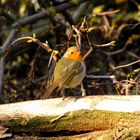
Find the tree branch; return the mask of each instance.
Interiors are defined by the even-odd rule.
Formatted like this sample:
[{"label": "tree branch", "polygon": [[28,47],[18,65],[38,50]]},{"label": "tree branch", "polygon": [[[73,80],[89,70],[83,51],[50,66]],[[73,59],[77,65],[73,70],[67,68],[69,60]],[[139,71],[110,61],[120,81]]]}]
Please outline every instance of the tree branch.
[{"label": "tree branch", "polygon": [[[12,29],[12,30],[8,37],[1,48],[0,47],[1,51],[0,52],[5,52],[5,51],[9,46],[10,44],[13,40],[17,32],[17,30],[16,29]],[[1,94],[2,90],[2,83],[3,79],[4,67],[4,60],[3,56],[0,56],[0,98],[2,98],[2,92]]]},{"label": "tree branch", "polygon": [[0,59],[0,104],[3,103],[4,103],[4,98],[1,92],[2,90],[2,84],[4,71],[4,58],[2,56]]},{"label": "tree branch", "polygon": [[[60,12],[66,10],[66,9],[71,7],[74,6],[74,4],[70,1],[66,3],[64,3],[56,7],[56,11],[57,10]],[[75,5],[78,5],[84,2],[86,2],[86,0],[77,0],[77,3]]]},{"label": "tree branch", "polygon": [[140,58],[139,60],[132,62],[128,64],[123,65],[115,67],[114,68],[115,70],[121,68],[128,67],[135,64],[140,62]]},{"label": "tree branch", "polygon": [[73,17],[74,22],[77,24],[79,20],[84,13],[86,11],[89,4],[88,2],[84,2],[86,3],[82,3],[74,14]]},{"label": "tree branch", "polygon": [[1,11],[0,10],[0,15],[2,15],[3,16],[11,22],[14,22],[16,20],[14,16],[6,12],[2,9],[0,9]]},{"label": "tree branch", "polygon": [[[46,11],[44,10],[40,12],[31,16],[26,17],[22,19],[20,19],[14,23],[12,25],[13,29],[12,29],[11,33],[15,30],[17,29],[15,28],[18,28],[22,26],[24,26],[28,24],[33,23],[48,16],[50,14]],[[64,3],[58,6],[56,6],[56,10],[60,12],[66,10],[68,8],[72,7],[73,5],[73,3],[69,2],[65,3]],[[2,54],[5,50],[5,49],[9,47],[7,46],[9,45],[3,45],[6,46],[8,47],[4,47],[3,46],[3,50],[4,51],[0,50],[0,54]],[[77,5],[81,3],[85,2],[85,0],[78,0],[77,3]]]},{"label": "tree branch", "polygon": [[13,23],[12,27],[17,28],[22,27],[20,26],[24,26],[28,24],[33,23],[48,16],[49,15],[48,12],[44,11],[40,12],[31,16],[26,17],[17,21],[14,23]]},{"label": "tree branch", "polygon": [[96,15],[94,16],[103,16],[115,14],[121,11],[119,10],[115,10],[111,11],[107,11],[94,14]]}]

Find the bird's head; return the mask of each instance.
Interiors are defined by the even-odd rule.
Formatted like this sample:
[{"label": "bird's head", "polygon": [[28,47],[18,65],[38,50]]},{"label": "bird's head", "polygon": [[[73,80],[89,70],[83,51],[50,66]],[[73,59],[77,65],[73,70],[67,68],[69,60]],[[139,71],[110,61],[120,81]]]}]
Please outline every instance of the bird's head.
[{"label": "bird's head", "polygon": [[78,60],[82,60],[82,57],[80,53],[80,49],[78,47],[74,46],[73,46],[69,48],[68,48],[63,57],[73,60],[76,60],[74,61]]}]

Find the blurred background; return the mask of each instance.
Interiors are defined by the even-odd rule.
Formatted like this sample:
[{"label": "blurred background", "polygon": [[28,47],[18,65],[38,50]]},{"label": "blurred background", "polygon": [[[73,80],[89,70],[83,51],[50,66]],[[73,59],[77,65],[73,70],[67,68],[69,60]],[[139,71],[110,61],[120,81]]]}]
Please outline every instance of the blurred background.
[{"label": "blurred background", "polygon": [[[35,34],[37,39],[44,43],[47,41],[52,49],[60,51],[59,52],[62,56],[68,46],[75,45],[75,39],[73,38],[69,39],[69,34],[71,30],[71,26],[74,25],[77,27],[81,24],[85,16],[87,17],[86,22],[87,20],[88,28],[90,31],[91,40],[93,44],[105,44],[112,41],[116,41],[115,46],[101,47],[95,47],[93,51],[86,60],[87,74],[94,75],[115,75],[118,82],[118,84],[113,84],[112,80],[108,79],[90,79],[86,78],[84,82],[88,95],[114,95],[118,94],[122,95],[126,94],[124,87],[128,84],[132,86],[129,89],[129,94],[140,94],[140,63],[137,63],[128,67],[114,69],[115,67],[136,61],[140,59],[140,2],[137,0],[116,0],[112,1],[106,0],[88,0],[52,0],[48,1],[44,0],[21,0],[23,1],[15,0],[0,0],[0,46],[2,46],[13,28],[17,28],[17,32],[12,41],[24,36],[33,36],[33,32]],[[25,40],[20,40],[8,46],[7,52],[4,57],[5,64],[4,67],[4,73],[2,85],[2,91],[1,93],[4,97],[5,102],[14,102],[18,101],[40,99],[42,92],[42,86],[44,82],[50,55],[47,51],[32,42],[30,43]],[[39,17],[37,20],[29,20],[28,24],[17,24],[22,20],[36,14],[46,12],[46,16]],[[89,44],[86,36],[83,32],[82,37],[82,44],[81,48],[83,55],[89,50]]]}]

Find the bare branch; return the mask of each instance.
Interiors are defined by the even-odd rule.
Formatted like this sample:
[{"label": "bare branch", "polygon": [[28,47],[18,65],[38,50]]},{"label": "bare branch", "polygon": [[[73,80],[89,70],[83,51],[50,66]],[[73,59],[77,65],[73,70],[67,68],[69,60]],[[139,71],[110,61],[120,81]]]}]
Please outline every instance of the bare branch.
[{"label": "bare branch", "polygon": [[76,33],[76,35],[74,35],[76,43],[76,46],[79,48],[81,48],[81,32],[74,26],[72,26],[73,29]]},{"label": "bare branch", "polygon": [[89,2],[84,2],[86,3],[81,4],[78,9],[77,9],[73,15],[73,19],[76,24],[77,24],[79,20],[84,13],[84,11],[86,11],[89,4]]},{"label": "bare branch", "polygon": [[[1,48],[0,48],[2,53],[7,49],[10,43],[11,43],[15,36],[17,32],[17,30],[16,29],[12,29],[12,30],[8,37]],[[3,79],[4,67],[4,59],[2,55],[0,58],[0,99],[2,96],[1,92],[2,90],[2,83]]]},{"label": "bare branch", "polygon": [[[118,50],[112,52],[102,51],[100,50],[103,53],[109,56],[116,55],[123,52],[123,51],[125,51],[126,48],[126,49],[129,43],[129,39],[126,42],[125,45],[123,46],[124,47]],[[112,43],[111,41],[110,43]],[[114,40],[113,43],[114,43]],[[110,45],[111,45],[111,44]]]},{"label": "bare branch", "polygon": [[36,43],[41,47],[45,49],[46,51],[51,52],[53,51],[49,46],[47,43],[43,43],[41,42],[37,39],[33,37],[29,36],[24,36],[26,37],[22,37],[17,39],[13,42],[10,44],[12,45],[18,41],[22,40],[26,40],[24,39],[29,40],[30,40],[35,43]]},{"label": "bare branch", "polygon": [[138,59],[140,59],[140,57],[134,53],[129,51],[127,51],[127,54],[132,57]]},{"label": "bare branch", "polygon": [[[66,9],[71,7],[75,5],[70,1],[65,3],[64,3],[56,7],[56,11],[57,10],[60,12],[66,10]],[[86,0],[77,0],[76,6],[77,5],[79,5],[81,3],[86,2]]]},{"label": "bare branch", "polygon": [[91,79],[116,79],[116,76],[114,75],[109,75],[111,76],[107,75],[86,75],[86,78]]},{"label": "bare branch", "polygon": [[[93,50],[94,45],[91,40],[89,32],[86,30],[84,31],[86,31],[86,35],[90,48],[86,54],[84,55],[82,59],[84,60],[90,55]],[[83,23],[84,24],[86,24],[87,27],[85,28],[88,28],[88,25],[86,21],[86,17],[85,16]],[[84,25],[80,25],[83,26],[84,26]]]},{"label": "bare branch", "polygon": [[2,58],[4,57],[0,58],[0,104],[1,102],[4,103],[4,99],[2,93],[1,95],[2,88],[2,84],[4,71],[4,58]]},{"label": "bare branch", "polygon": [[16,20],[14,16],[6,12],[2,9],[0,9],[0,15],[2,15],[3,16],[11,22],[14,22]]},{"label": "bare branch", "polygon": [[17,30],[16,29],[12,29],[8,37],[1,48],[1,50],[4,50],[8,48],[10,43],[12,42],[17,32]]},{"label": "bare branch", "polygon": [[[28,24],[33,23],[48,16],[50,14],[46,11],[44,10],[36,14],[26,17],[22,19],[20,19],[15,22],[14,21],[15,20],[12,16],[7,14],[8,13],[3,13],[3,14],[6,18],[12,20],[10,21],[14,22],[12,25],[12,29],[8,37],[1,48],[0,49],[0,95],[1,97],[2,84],[4,68],[4,60],[3,55],[6,51],[12,42],[17,32],[17,29]],[[74,4],[70,1],[66,3],[62,3],[62,4],[55,7],[58,12],[60,12],[66,10],[68,8],[72,7],[73,5],[77,5],[81,3],[85,2],[85,0],[77,0],[77,2],[78,3]],[[49,52],[49,51],[52,52],[54,51],[50,48],[49,47],[46,43],[41,43],[39,40],[35,39],[35,40],[32,38],[33,41],[43,48]]]},{"label": "bare branch", "polygon": [[119,66],[113,68],[116,69],[114,70],[121,68],[128,67],[135,64],[140,62],[140,59],[131,63]]},{"label": "bare branch", "polygon": [[[22,26],[24,26],[28,24],[33,23],[48,16],[50,14],[46,11],[44,10],[38,13],[24,18],[19,20],[12,24],[13,29],[12,29],[11,33],[17,29],[15,28],[18,28]],[[70,2],[66,2],[68,3],[64,3],[60,5],[56,6],[56,10],[60,12],[66,10],[66,9],[71,7],[72,6],[74,5]],[[2,48],[5,50],[1,51],[3,50],[0,50],[0,54],[1,54],[6,50],[4,49],[8,48],[8,44],[7,46],[6,44],[7,47],[4,47]],[[78,0],[77,3],[78,4],[85,2],[85,0]]]},{"label": "bare branch", "polygon": [[71,15],[68,11],[65,10],[61,12],[65,17],[68,22],[72,25],[75,25],[75,23]]},{"label": "bare branch", "polygon": [[[83,56],[82,60],[84,60],[90,55],[93,50],[93,44],[89,43],[90,47],[90,48],[87,53]],[[89,42],[89,37],[87,35],[88,40]]]},{"label": "bare branch", "polygon": [[115,14],[121,11],[119,10],[115,10],[111,11],[107,11],[99,13],[93,14],[96,16],[102,16]]},{"label": "bare branch", "polygon": [[44,9],[44,11],[38,13],[31,16],[26,17],[15,22],[15,23],[11,26],[15,28],[20,27],[26,25],[30,23],[33,23],[48,16],[48,11],[47,13]]},{"label": "bare branch", "polygon": [[111,46],[115,46],[115,41],[111,41],[111,42],[104,44],[94,44],[95,47],[98,48]]}]

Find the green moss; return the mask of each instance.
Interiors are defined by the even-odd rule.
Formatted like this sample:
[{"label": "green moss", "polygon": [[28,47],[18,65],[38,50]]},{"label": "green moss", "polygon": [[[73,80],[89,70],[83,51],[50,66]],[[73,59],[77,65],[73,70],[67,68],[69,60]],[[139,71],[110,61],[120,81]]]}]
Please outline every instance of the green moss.
[{"label": "green moss", "polygon": [[65,116],[61,117],[58,119],[55,120],[57,121],[52,122],[53,119],[57,118],[57,116],[41,117],[37,117],[33,118],[26,122],[26,121],[18,119],[7,122],[1,122],[0,125],[3,125],[12,129],[13,128],[14,128],[13,131],[21,130],[24,131],[30,131],[34,133],[38,131],[40,131],[53,132],[62,130],[75,131],[88,131],[106,130],[114,128],[120,123],[122,122],[122,124],[127,126],[130,122],[132,124],[135,120],[140,119],[139,114],[131,113],[116,112],[102,111],[96,111],[80,110],[82,111],[78,111],[72,112]]},{"label": "green moss", "polygon": [[49,131],[49,129],[53,129],[53,124],[52,126],[51,120],[55,118],[57,116],[52,116],[48,117],[36,117],[32,119],[29,121],[28,122],[26,126],[25,127],[26,129],[35,130],[36,131],[38,129],[43,130],[41,129],[45,129]]},{"label": "green moss", "polygon": [[15,127],[21,125],[21,119],[11,119],[13,120],[6,121],[2,121],[1,120],[0,125],[8,127]]}]

